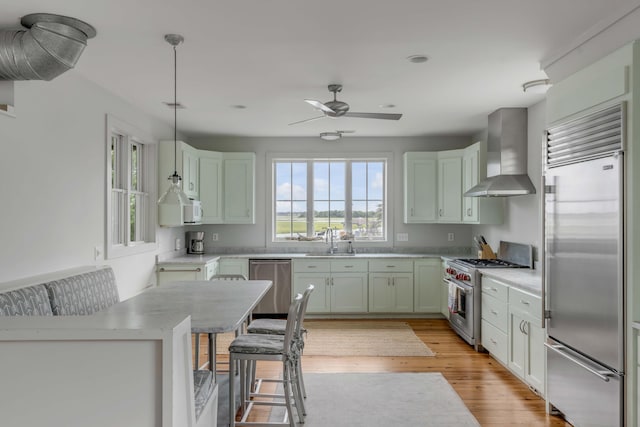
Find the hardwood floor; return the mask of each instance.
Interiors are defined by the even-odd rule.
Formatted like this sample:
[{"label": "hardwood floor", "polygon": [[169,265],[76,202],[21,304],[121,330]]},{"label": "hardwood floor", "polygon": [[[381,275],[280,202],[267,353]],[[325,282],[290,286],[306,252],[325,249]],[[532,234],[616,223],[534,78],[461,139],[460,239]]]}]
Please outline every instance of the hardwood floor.
[{"label": "hardwood floor", "polygon": [[[409,324],[420,339],[436,353],[436,357],[347,357],[303,356],[303,372],[324,373],[351,372],[441,372],[458,394],[482,426],[571,426],[560,418],[546,414],[544,401],[488,354],[478,353],[452,331],[445,320],[437,319],[397,319]],[[258,376],[275,379],[280,373],[281,365],[277,363],[260,363]],[[201,361],[206,360],[206,346],[202,346]]]}]

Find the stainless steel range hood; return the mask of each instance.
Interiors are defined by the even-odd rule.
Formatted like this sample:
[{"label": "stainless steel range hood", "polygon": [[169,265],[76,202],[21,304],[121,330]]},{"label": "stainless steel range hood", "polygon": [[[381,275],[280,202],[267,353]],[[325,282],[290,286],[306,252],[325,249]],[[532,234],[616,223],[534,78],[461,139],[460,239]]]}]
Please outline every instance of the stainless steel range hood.
[{"label": "stainless steel range hood", "polygon": [[527,174],[527,108],[503,108],[495,111],[488,116],[487,165],[487,179],[481,182],[464,193],[464,197],[486,197],[495,196],[499,197],[535,194],[536,190]]}]

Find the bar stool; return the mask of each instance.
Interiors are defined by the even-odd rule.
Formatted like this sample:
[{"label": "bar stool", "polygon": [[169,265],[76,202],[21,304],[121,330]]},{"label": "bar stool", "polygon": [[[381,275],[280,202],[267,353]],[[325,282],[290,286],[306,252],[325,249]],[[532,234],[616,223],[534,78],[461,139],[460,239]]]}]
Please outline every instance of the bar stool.
[{"label": "bar stool", "polygon": [[[295,405],[297,416],[301,424],[305,422],[302,407],[302,397],[297,376],[297,360],[300,356],[298,347],[295,343],[294,336],[300,324],[298,317],[303,298],[302,294],[297,294],[289,308],[284,335],[250,334],[241,335],[232,341],[229,347],[229,409],[230,427],[241,426],[264,425],[264,423],[246,422],[248,417],[254,405],[286,406],[286,413],[283,421],[279,423],[270,423],[268,425],[296,427],[296,423],[293,409]],[[255,363],[260,360],[273,361],[281,361],[284,393],[280,395],[271,395],[265,396],[253,394],[254,397],[265,397],[280,398],[284,401],[275,400],[271,401],[249,400],[247,390],[247,363]],[[234,370],[236,361],[239,361],[240,379],[240,395],[243,414],[241,422],[235,423],[235,412]]]},{"label": "bar stool", "polygon": [[[286,319],[281,319],[262,318],[256,319],[249,324],[247,328],[247,333],[252,334],[284,335],[286,327]],[[303,298],[298,315],[298,320],[299,324],[298,333],[294,335],[294,340],[301,357],[302,356],[304,345],[304,336],[306,333],[306,329],[304,329],[304,320],[310,295],[314,289],[314,285],[309,284],[303,295]],[[299,357],[297,361],[296,369],[299,382],[299,387],[304,398],[307,397],[303,378],[301,362],[303,358]],[[255,367],[251,363],[248,368],[251,376],[251,390],[259,390],[261,383],[267,380],[259,380],[256,385],[255,371]],[[268,380],[271,381],[279,381],[277,380]]]}]

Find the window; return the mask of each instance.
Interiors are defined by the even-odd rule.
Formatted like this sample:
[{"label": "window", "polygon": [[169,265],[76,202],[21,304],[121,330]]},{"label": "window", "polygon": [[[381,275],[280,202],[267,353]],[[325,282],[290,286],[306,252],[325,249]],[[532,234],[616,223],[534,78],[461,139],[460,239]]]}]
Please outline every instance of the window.
[{"label": "window", "polygon": [[323,240],[329,228],[336,238],[364,241],[385,241],[387,232],[386,209],[386,159],[315,159],[309,160],[273,159],[274,185],[273,241],[300,241]]},{"label": "window", "polygon": [[155,177],[155,146],[134,127],[111,116],[107,116],[107,227],[107,258],[113,258],[138,253],[155,249],[156,190]]}]

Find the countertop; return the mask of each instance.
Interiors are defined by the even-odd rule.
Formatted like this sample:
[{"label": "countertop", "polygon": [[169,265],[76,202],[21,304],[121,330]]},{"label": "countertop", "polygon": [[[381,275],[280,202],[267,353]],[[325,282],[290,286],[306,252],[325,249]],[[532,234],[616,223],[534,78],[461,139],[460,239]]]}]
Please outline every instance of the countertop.
[{"label": "countertop", "polygon": [[541,296],[542,284],[542,279],[540,271],[536,270],[516,268],[486,268],[484,269],[479,269],[480,273],[484,276],[490,277],[507,283],[515,287],[531,293],[537,296]]},{"label": "countertop", "polygon": [[355,255],[343,254],[335,254],[333,255],[320,253],[309,255],[305,253],[251,253],[247,254],[215,254],[193,255],[183,255],[158,261],[156,265],[181,264],[204,264],[222,258],[261,259],[341,259],[360,258],[365,259],[386,258],[441,258],[440,254],[420,254],[398,253],[356,253]]}]

